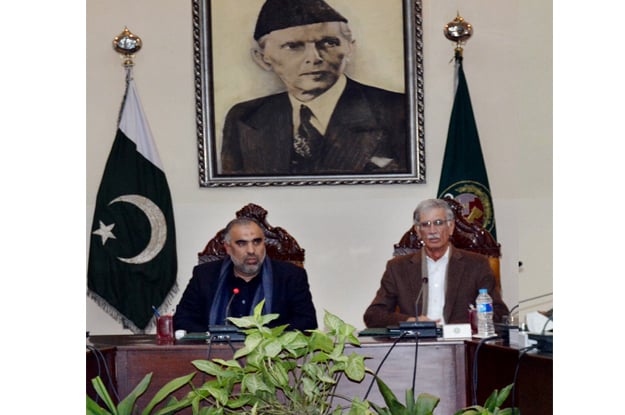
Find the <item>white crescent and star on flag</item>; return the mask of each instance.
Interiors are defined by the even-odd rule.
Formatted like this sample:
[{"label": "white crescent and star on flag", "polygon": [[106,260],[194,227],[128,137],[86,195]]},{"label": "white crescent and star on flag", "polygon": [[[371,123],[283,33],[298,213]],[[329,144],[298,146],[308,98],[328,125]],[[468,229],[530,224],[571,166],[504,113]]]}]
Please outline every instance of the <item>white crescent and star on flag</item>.
[{"label": "white crescent and star on flag", "polygon": [[[117,257],[118,260],[131,264],[141,264],[151,261],[162,249],[166,241],[167,235],[167,226],[165,216],[159,207],[148,198],[140,195],[132,194],[119,196],[108,203],[109,206],[118,202],[124,202],[132,204],[141,210],[146,216],[149,222],[151,230],[150,239],[146,247],[136,256],[129,258]],[[100,236],[102,240],[103,247],[109,239],[117,239],[113,232],[115,223],[105,224],[99,220],[99,228],[93,231],[92,234]]]}]

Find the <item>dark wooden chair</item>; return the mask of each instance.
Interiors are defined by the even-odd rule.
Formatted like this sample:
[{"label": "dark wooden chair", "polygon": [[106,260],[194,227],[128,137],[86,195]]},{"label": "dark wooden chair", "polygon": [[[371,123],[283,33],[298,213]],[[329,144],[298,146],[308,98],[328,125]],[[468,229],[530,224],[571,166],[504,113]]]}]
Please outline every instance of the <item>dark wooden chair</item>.
[{"label": "dark wooden chair", "polygon": [[[500,267],[501,247],[487,230],[480,226],[469,222],[465,219],[462,213],[462,205],[453,199],[449,198],[445,198],[454,213],[455,219],[455,229],[451,239],[452,244],[456,247],[488,256],[490,265],[493,270],[498,288],[501,290],[500,273]],[[393,256],[395,256],[413,253],[419,250],[423,245],[413,226],[411,227],[394,246]]]},{"label": "dark wooden chair", "polygon": [[[268,212],[263,208],[257,205],[251,203],[236,212],[236,217],[247,217],[255,219],[260,225],[265,235],[265,242],[267,254],[272,259],[287,261],[291,262],[301,267],[304,267],[305,254],[305,250],[301,248],[296,240],[284,229],[280,227],[273,227],[267,222],[266,217]],[[227,254],[223,245],[225,232],[225,226],[210,240],[202,251],[198,253],[198,262],[201,263],[217,260],[224,258]]]}]

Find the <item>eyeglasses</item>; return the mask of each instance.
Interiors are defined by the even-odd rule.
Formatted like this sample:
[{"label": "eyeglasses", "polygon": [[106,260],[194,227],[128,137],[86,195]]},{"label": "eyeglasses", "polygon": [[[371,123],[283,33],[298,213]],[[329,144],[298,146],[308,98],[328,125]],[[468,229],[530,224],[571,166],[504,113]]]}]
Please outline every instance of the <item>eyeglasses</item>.
[{"label": "eyeglasses", "polygon": [[434,227],[439,228],[441,227],[448,222],[450,221],[446,219],[436,219],[436,220],[417,223],[420,228],[429,228],[433,225]]}]

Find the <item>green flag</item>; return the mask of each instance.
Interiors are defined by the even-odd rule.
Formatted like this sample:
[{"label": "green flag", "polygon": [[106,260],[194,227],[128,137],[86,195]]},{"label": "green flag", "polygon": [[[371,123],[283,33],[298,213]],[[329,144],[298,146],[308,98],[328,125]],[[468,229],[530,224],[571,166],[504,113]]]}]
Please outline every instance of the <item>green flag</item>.
[{"label": "green flag", "polygon": [[174,220],[171,197],[165,174],[137,93],[130,68],[128,69],[126,90],[116,135],[103,175],[97,196],[91,235],[88,268],[88,294],[109,314],[135,333],[143,333],[153,316],[152,306],[166,308],[177,290],[177,263]]},{"label": "green flag", "polygon": [[456,51],[457,85],[454,102],[449,124],[447,140],[438,191],[438,198],[450,196],[462,205],[465,218],[470,222],[478,224],[490,232],[496,240],[496,232],[494,211],[488,179],[479,139],[468,88],[462,64],[462,55],[460,51]]}]

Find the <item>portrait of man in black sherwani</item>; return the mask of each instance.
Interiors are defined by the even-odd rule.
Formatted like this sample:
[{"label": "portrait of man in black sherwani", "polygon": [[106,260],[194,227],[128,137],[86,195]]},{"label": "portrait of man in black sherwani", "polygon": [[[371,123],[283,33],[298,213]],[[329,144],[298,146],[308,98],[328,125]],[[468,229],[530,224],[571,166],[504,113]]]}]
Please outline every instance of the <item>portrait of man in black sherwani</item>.
[{"label": "portrait of man in black sherwani", "polygon": [[252,58],[263,70],[273,72],[284,83],[285,91],[237,103],[228,110],[224,123],[221,150],[221,174],[228,176],[270,176],[410,173],[410,151],[406,112],[408,107],[405,94],[361,83],[345,75],[345,68],[355,52],[355,42],[346,17],[322,0],[267,0],[260,9],[253,36],[256,44],[252,51]]}]

